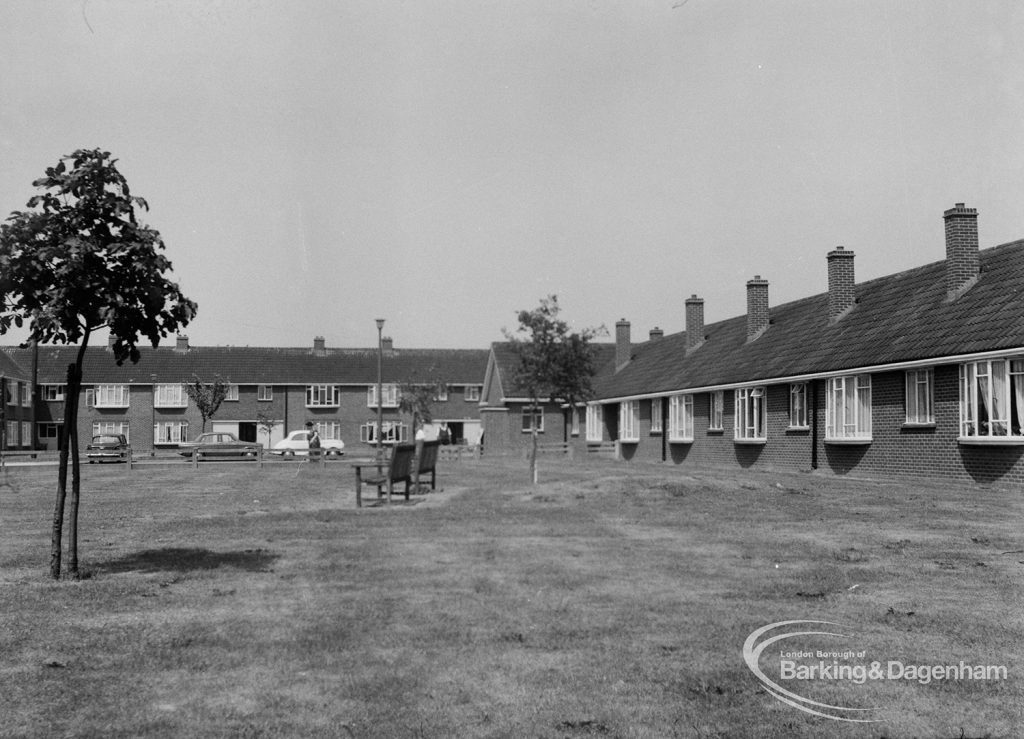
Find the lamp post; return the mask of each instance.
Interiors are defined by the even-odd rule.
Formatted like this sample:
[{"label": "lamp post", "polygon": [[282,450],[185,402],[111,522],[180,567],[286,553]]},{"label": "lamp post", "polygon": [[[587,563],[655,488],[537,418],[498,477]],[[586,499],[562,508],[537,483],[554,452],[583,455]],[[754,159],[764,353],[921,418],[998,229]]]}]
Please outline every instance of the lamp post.
[{"label": "lamp post", "polygon": [[383,422],[382,376],[382,360],[383,352],[382,331],[385,321],[383,318],[377,318],[376,323],[378,331],[378,352],[377,375],[377,401],[378,405],[377,414],[376,445],[376,454],[378,463],[383,461],[383,453],[382,440],[383,430],[382,426]]}]

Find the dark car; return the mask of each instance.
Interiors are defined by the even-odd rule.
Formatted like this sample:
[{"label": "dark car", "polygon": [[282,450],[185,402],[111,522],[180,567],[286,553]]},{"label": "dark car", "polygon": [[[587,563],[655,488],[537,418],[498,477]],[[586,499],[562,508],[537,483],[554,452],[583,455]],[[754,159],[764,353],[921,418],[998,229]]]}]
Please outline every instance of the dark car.
[{"label": "dark car", "polygon": [[126,461],[130,452],[126,437],[122,434],[102,434],[93,436],[91,441],[86,448],[86,453],[89,463],[98,463],[107,461],[120,462]]},{"label": "dark car", "polygon": [[179,445],[179,452],[182,456],[191,457],[195,453],[199,459],[208,458],[239,457],[255,457],[258,453],[260,445],[254,442],[243,442],[231,433],[225,432],[210,432],[199,435],[194,442],[183,443]]}]

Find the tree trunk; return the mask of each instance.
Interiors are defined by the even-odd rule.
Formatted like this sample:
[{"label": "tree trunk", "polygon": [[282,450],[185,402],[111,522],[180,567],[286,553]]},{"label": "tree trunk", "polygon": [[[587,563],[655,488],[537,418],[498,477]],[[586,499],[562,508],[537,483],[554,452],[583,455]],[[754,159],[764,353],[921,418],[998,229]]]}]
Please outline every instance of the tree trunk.
[{"label": "tree trunk", "polygon": [[538,433],[536,420],[533,421],[531,434],[532,438],[530,458],[531,475],[532,483],[536,486],[539,477],[538,468]]},{"label": "tree trunk", "polygon": [[73,416],[70,390],[75,374],[75,364],[70,364],[67,370],[67,386],[69,390],[65,397],[64,423],[61,429],[57,495],[53,522],[51,542],[50,571],[52,579],[60,579],[61,569],[63,519],[67,488],[67,482],[69,443],[71,424],[69,418]]},{"label": "tree trunk", "polygon": [[69,556],[68,563],[68,573],[75,579],[79,579],[78,558],[78,516],[80,500],[80,455],[77,423],[78,401],[80,396],[81,378],[81,371],[80,366],[75,368],[74,387],[69,385],[68,392],[71,399],[73,417],[71,422],[70,437],[70,446],[72,473],[72,487],[70,501],[68,543]]}]

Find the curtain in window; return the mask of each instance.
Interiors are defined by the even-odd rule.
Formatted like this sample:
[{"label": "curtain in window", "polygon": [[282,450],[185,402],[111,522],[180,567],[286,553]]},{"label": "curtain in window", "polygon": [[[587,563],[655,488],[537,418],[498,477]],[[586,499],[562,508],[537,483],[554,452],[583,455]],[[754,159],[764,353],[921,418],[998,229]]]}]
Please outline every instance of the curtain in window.
[{"label": "curtain in window", "polygon": [[1011,389],[1014,406],[1012,418],[1012,431],[1013,435],[1020,435],[1024,429],[1024,421],[1022,421],[1022,415],[1024,415],[1024,360],[1011,360]]}]

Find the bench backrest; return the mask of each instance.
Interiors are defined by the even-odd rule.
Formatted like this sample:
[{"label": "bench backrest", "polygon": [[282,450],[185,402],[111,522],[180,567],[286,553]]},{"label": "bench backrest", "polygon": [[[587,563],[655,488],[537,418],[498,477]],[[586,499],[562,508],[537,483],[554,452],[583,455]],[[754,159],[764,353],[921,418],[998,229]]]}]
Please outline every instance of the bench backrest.
[{"label": "bench backrest", "polygon": [[426,441],[422,443],[422,449],[419,457],[418,472],[421,473],[435,471],[440,445],[440,441],[436,440],[434,441]]},{"label": "bench backrest", "polygon": [[411,476],[412,465],[415,454],[415,445],[411,443],[399,444],[394,446],[389,466],[389,478],[393,481],[405,480]]}]

